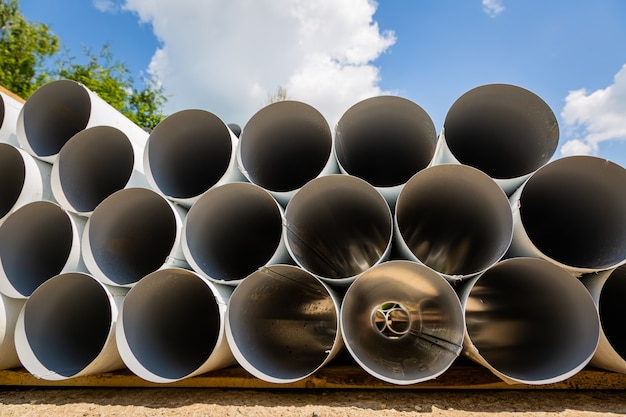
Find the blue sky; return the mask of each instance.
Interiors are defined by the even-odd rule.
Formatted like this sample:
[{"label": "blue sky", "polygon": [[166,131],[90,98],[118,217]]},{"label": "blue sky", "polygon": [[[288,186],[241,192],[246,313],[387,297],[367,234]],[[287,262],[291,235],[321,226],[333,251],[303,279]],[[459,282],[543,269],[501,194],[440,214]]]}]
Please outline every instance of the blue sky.
[{"label": "blue sky", "polygon": [[167,114],[187,108],[201,108],[211,111],[228,123],[244,124],[280,86],[287,88],[289,97],[309,103],[322,112],[332,126],[350,106],[367,97],[382,94],[396,94],[416,102],[428,112],[440,132],[448,109],[458,97],[472,88],[491,83],[507,83],[526,88],[544,99],[559,119],[560,143],[555,158],[571,154],[593,154],[626,166],[626,2],[621,0],[458,0],[382,1],[354,0],[221,0],[208,1],[180,0],[20,0],[21,8],[28,20],[47,23],[70,52],[79,57],[85,46],[96,52],[107,42],[116,58],[127,63],[137,78],[154,75],[162,84],[168,97]]}]

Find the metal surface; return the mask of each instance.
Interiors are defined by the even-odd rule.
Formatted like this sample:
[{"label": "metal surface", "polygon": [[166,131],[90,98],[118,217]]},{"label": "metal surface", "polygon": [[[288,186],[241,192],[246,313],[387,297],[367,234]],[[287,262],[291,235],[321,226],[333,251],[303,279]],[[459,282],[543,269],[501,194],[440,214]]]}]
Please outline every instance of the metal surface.
[{"label": "metal surface", "polygon": [[250,275],[236,287],[229,302],[227,314],[227,339],[235,357],[240,365],[253,375],[262,380],[275,383],[287,383],[306,378],[331,360],[343,346],[339,325],[339,301],[337,295],[319,279],[298,267],[289,265],[274,265],[267,267],[263,267]]},{"label": "metal surface", "polygon": [[409,180],[412,175],[428,166],[433,157],[437,140],[437,136],[434,125],[430,117],[419,105],[405,98],[394,96],[378,96],[363,100],[354,105],[343,114],[336,126],[334,150],[341,172],[361,178],[377,188],[393,208],[401,187]]},{"label": "metal surface", "polygon": [[514,232],[511,247],[508,256],[531,256],[546,259],[577,275],[611,269],[626,262],[626,176],[626,169],[610,161],[590,156],[572,156],[555,160],[538,170],[511,198],[511,203],[514,208]]},{"label": "metal surface", "polygon": [[390,253],[393,234],[393,220],[389,206],[383,197],[373,186],[358,178],[342,174],[334,174],[312,180],[302,187],[290,201],[285,212],[285,223],[283,228],[287,249],[297,264],[307,271],[332,284],[348,285],[361,273],[373,266],[387,259]]},{"label": "metal surface", "polygon": [[469,281],[460,290],[462,302],[464,306],[467,330],[464,343],[464,354],[487,368],[508,383],[547,384],[562,381],[574,375],[586,366],[591,359],[598,345],[600,327],[598,315],[591,296],[579,280],[563,269],[545,260],[533,258],[515,258],[501,261],[479,277]]},{"label": "metal surface", "polygon": [[175,268],[165,268],[147,275],[129,291],[122,306],[116,328],[117,343],[121,357],[129,369],[144,380],[160,383],[172,382],[235,364],[235,360],[225,339],[225,317],[228,301],[232,288],[212,283],[191,271]]},{"label": "metal surface", "polygon": [[189,109],[172,114],[160,122],[150,134],[143,155],[143,162],[147,179],[153,189],[157,190],[169,199],[190,208],[203,193],[213,187],[229,182],[245,180],[236,163],[236,149],[238,142],[237,136],[216,116],[208,111]]},{"label": "metal surface", "polygon": [[341,329],[346,346],[358,364],[375,377],[387,382],[400,385],[414,384],[435,378],[447,370],[461,352],[465,326],[462,307],[459,299],[449,283],[441,275],[422,265],[409,261],[389,261],[375,266],[359,276],[348,289],[344,297],[341,308]]},{"label": "metal surface", "polygon": [[0,143],[8,143],[16,146],[18,142],[16,134],[18,116],[22,108],[23,104],[11,96],[0,91]]},{"label": "metal surface", "polygon": [[478,170],[469,166],[449,164],[429,167],[415,174],[407,183],[398,197],[395,214],[395,252],[406,259],[420,262],[452,280],[464,279],[482,272],[500,260],[506,252],[510,244],[513,231],[513,220],[509,202],[504,192],[490,177]]},{"label": "metal surface", "polygon": [[434,164],[451,163],[460,163],[477,168],[496,180],[508,195],[515,191],[529,175],[549,161],[556,150],[559,138],[559,129],[557,120],[551,109],[540,97],[529,91],[517,86],[505,84],[490,84],[480,86],[468,91],[456,100],[447,112],[434,159]]},{"label": "metal surface", "polygon": [[270,193],[260,187],[250,183],[234,182],[212,188],[202,195],[189,211],[183,224],[182,239],[183,252],[191,267],[201,275],[213,281],[235,285],[260,267],[272,264],[293,262],[286,248],[282,232],[283,218],[283,210]]}]

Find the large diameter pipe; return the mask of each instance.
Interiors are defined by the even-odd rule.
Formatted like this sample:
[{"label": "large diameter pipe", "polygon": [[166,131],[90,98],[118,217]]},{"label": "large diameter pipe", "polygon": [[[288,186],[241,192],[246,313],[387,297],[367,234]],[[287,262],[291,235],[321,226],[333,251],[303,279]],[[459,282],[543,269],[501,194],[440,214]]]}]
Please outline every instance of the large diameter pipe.
[{"label": "large diameter pipe", "polygon": [[23,106],[23,103],[10,95],[0,90],[0,143],[7,143],[16,146],[18,145],[16,131],[19,114]]},{"label": "large diameter pipe", "polygon": [[83,259],[88,270],[98,279],[108,285],[130,287],[143,277],[165,266],[189,267],[184,257],[181,246],[181,234],[182,226],[187,210],[172,203],[156,192],[145,188],[127,188],[111,194],[100,203],[86,222],[81,244]]},{"label": "large diameter pipe", "polygon": [[575,279],[570,273],[546,260],[520,257],[501,261],[480,276],[469,281],[459,289],[464,310],[467,329],[464,342],[464,354],[476,362],[483,365],[507,383],[519,383],[536,385],[555,383],[571,377],[581,370],[589,363],[598,345],[600,325],[597,312],[591,296],[579,280]]},{"label": "large diameter pipe", "polygon": [[359,276],[348,289],[344,297],[341,308],[341,329],[347,349],[362,368],[375,377],[387,382],[400,385],[418,383],[438,377],[449,368],[461,352],[465,328],[463,310],[457,295],[447,280],[429,268],[414,262],[398,260],[383,263],[373,267]]},{"label": "large diameter pipe", "polygon": [[337,162],[333,152],[333,143],[331,131],[327,121],[316,109],[305,103],[287,100],[270,104],[255,113],[242,130],[237,151],[237,159],[240,170],[249,181],[270,191],[281,205],[286,206],[290,198],[306,183],[314,178],[338,172]]},{"label": "large diameter pipe", "polygon": [[20,367],[22,366],[18,356],[14,340],[15,328],[19,314],[26,300],[8,297],[0,293],[0,369],[8,369]]},{"label": "large diameter pipe", "polygon": [[297,264],[304,269],[331,284],[348,285],[361,273],[388,258],[390,254],[393,235],[393,220],[390,208],[383,196],[370,184],[359,178],[342,174],[334,174],[311,180],[296,193],[289,203],[285,211],[285,222],[283,230],[288,251]]},{"label": "large diameter pipe", "polygon": [[165,268],[147,275],[129,291],[122,306],[116,328],[117,342],[120,354],[127,367],[135,374],[145,380],[158,383],[172,382],[232,365],[236,363],[225,337],[225,318],[228,300],[233,288],[212,283],[192,271],[175,268]]},{"label": "large diameter pipe", "polygon": [[419,262],[442,274],[449,280],[460,280],[481,273],[501,259],[506,252],[511,242],[513,230],[513,221],[509,200],[501,188],[489,177],[477,169],[462,165],[449,164],[429,167],[415,174],[407,183],[398,197],[395,214],[395,225],[394,256]]},{"label": "large diameter pipe", "polygon": [[182,235],[182,244],[183,252],[191,267],[201,275],[209,280],[226,284],[236,285],[247,276],[259,268],[270,264],[287,263],[292,260],[286,248],[282,231],[283,223],[283,210],[270,193],[264,189],[251,183],[235,182],[218,186],[205,192],[190,209],[184,221]]},{"label": "large diameter pipe", "polygon": [[78,272],[70,272],[55,276],[37,288],[26,301],[17,321],[15,336],[16,349],[24,368],[36,377],[50,381],[61,380],[107,372],[124,368],[124,364],[117,349],[115,338],[115,327],[120,307],[127,289],[107,287],[90,275]]},{"label": "large diameter pipe", "polygon": [[274,383],[288,383],[298,381],[311,375],[334,358],[343,347],[339,321],[340,299],[325,283],[297,266],[287,265],[274,265],[261,268],[244,279],[235,289],[229,302],[226,321],[227,340],[238,363],[246,370],[257,378]]},{"label": "large diameter pipe", "polygon": [[85,217],[89,216],[100,202],[113,193],[126,187],[149,187],[143,172],[143,167],[141,155],[136,155],[129,139],[123,132],[116,128],[108,126],[95,126],[81,131],[76,134],[64,144],[52,166],[51,179],[52,192],[59,204],[68,210]]},{"label": "large diameter pipe", "polygon": [[518,189],[510,199],[514,208],[514,235],[508,256],[531,256],[546,259],[566,269],[576,275],[615,268],[626,262],[626,176],[626,169],[607,160],[589,156],[571,156],[552,161],[532,175],[525,184]]},{"label": "large diameter pipe", "polygon": [[69,80],[58,80],[47,83],[34,92],[25,102],[19,114],[17,125],[17,138],[21,147],[36,158],[52,163],[65,143],[77,133],[90,127],[101,125],[112,126],[122,131],[129,139],[137,155],[141,154],[148,136],[147,132],[126,117],[82,84]]},{"label": "large diameter pipe", "polygon": [[186,109],[170,115],[160,122],[150,134],[145,148],[143,160],[147,179],[152,188],[158,191],[172,201],[190,208],[203,193],[213,187],[230,182],[246,180],[237,165],[236,154],[238,138],[225,123],[215,115],[207,111],[195,109]]},{"label": "large diameter pipe", "polygon": [[534,172],[550,160],[558,146],[559,134],[558,121],[550,108],[540,97],[529,91],[517,86],[505,84],[489,84],[472,89],[458,98],[447,112],[434,159],[434,164],[451,163],[459,163],[475,167],[491,177],[510,195]]},{"label": "large diameter pipe", "polygon": [[68,212],[55,203],[43,200],[29,203],[12,213],[0,227],[0,292],[12,298],[28,298],[42,283],[59,274],[72,271],[86,271],[81,255],[81,238],[85,224],[85,219]]},{"label": "large diameter pipe", "polygon": [[437,134],[432,120],[423,108],[408,99],[395,96],[378,96],[363,100],[354,105],[343,114],[336,126],[334,148],[340,171],[363,179],[378,189],[388,202],[392,208],[403,185],[417,172],[425,168],[431,163],[437,141]]}]

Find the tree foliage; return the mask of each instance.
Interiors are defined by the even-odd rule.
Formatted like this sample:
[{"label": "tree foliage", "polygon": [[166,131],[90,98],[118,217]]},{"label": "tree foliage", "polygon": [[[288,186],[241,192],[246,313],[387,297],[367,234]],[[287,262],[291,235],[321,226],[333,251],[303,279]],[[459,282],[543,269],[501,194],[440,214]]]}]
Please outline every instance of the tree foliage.
[{"label": "tree foliage", "polygon": [[268,94],[267,100],[266,104],[271,104],[276,102],[288,100],[288,96],[286,88],[279,86],[278,85],[277,90],[274,94]]}]

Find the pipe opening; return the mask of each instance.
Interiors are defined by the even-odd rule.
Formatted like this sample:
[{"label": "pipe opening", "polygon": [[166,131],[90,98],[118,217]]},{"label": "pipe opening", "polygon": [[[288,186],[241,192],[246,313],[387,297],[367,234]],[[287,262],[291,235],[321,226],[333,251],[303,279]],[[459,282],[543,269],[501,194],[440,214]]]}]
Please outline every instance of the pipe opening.
[{"label": "pipe opening", "polygon": [[27,301],[24,308],[24,331],[30,348],[41,365],[51,372],[66,377],[72,377],[89,365],[102,351],[111,329],[112,315],[110,302],[106,291],[94,280],[80,273],[67,273],[55,277],[38,288]]},{"label": "pipe opening", "polygon": [[326,165],[332,154],[332,136],[328,123],[316,109],[307,104],[294,101],[281,101],[266,106],[255,114],[244,127],[240,138],[239,149],[242,168],[251,182],[268,190],[278,192],[297,190],[310,180],[317,177]]},{"label": "pipe opening", "polygon": [[63,194],[74,210],[78,212],[92,212],[98,204],[110,195],[126,186],[132,174],[134,161],[134,153],[128,137],[118,129],[106,126],[96,126],[79,132],[68,141],[61,150],[57,162],[59,169],[59,178]]},{"label": "pipe opening", "polygon": [[372,313],[373,324],[383,336],[390,338],[397,338],[408,334],[411,327],[411,316],[409,312],[402,304],[392,301],[388,301],[378,306]]},{"label": "pipe opening", "polygon": [[148,157],[147,162],[150,168],[147,172],[152,178],[158,189],[166,196],[176,198],[190,198],[201,194],[216,184],[225,173],[231,160],[233,151],[231,135],[226,125],[216,116],[209,112],[201,110],[186,110],[172,114],[159,123],[150,135],[148,143]]},{"label": "pipe opening", "polygon": [[54,203],[45,201],[36,201],[23,206],[11,214],[0,227],[0,255],[3,272],[11,286],[23,296],[29,296],[41,284],[61,272],[67,262],[72,246],[79,243],[75,242],[70,218],[64,210]]},{"label": "pipe opening", "polygon": [[481,272],[499,260],[506,252],[511,242],[513,230],[513,222],[511,210],[507,197],[494,181],[483,173],[473,168],[461,165],[441,165],[428,168],[414,175],[407,183],[399,195],[396,207],[396,219],[399,233],[410,251],[419,261],[439,272],[448,275],[469,275]]},{"label": "pipe opening", "polygon": [[0,142],[0,178],[2,178],[2,186],[0,189],[0,219],[8,214],[14,206],[18,199],[22,191],[26,177],[26,169],[23,158],[19,151],[14,146]]},{"label": "pipe opening", "polygon": [[557,148],[559,136],[558,122],[551,109],[542,99],[531,92],[517,86],[502,84],[493,84],[478,87],[467,92],[455,101],[447,113],[444,123],[444,133],[446,142],[451,152],[460,163],[474,167],[497,179],[516,178],[533,172],[548,162]]},{"label": "pipe opening", "polygon": [[318,178],[309,182],[296,193],[289,203],[285,213],[286,221],[285,229],[287,246],[294,260],[306,270],[319,276],[334,279],[353,277],[366,270],[384,258],[389,249],[393,230],[393,223],[389,206],[382,196],[367,182],[352,176],[335,174]]},{"label": "pipe opening", "polygon": [[621,267],[613,271],[602,287],[598,304],[601,325],[604,333],[609,343],[613,349],[622,359],[626,360],[626,336],[623,325],[623,318],[626,313],[626,307],[624,303],[624,296],[626,293],[626,268]]},{"label": "pipe opening", "polygon": [[107,278],[119,285],[131,284],[161,267],[165,262],[173,247],[177,234],[177,226],[174,212],[166,200],[151,190],[140,188],[132,188],[119,191],[106,198],[94,211],[89,220],[89,247],[97,266]]},{"label": "pipe opening", "polygon": [[204,281],[189,271],[181,270],[161,270],[149,275],[136,284],[125,297],[121,320],[124,330],[124,338],[130,352],[142,369],[133,367],[133,371],[144,378],[149,379],[144,370],[163,378],[175,380],[188,376],[206,362],[214,349],[220,333],[221,321],[219,310],[214,294]]},{"label": "pipe opening", "polygon": [[608,269],[622,263],[626,256],[626,216],[626,193],[624,187],[626,180],[626,170],[619,165],[603,159],[587,156],[566,157],[554,161],[539,170],[525,184],[520,197],[520,217],[525,230],[532,243],[545,255],[565,265],[583,268],[598,269]]},{"label": "pipe opening", "polygon": [[498,371],[511,378],[528,383],[544,382],[563,378],[582,368],[593,356],[599,339],[599,322],[592,298],[581,282],[561,268],[547,261],[531,258],[513,258],[502,262],[486,271],[476,282],[469,293],[465,311],[468,335],[482,357]]},{"label": "pipe opening", "polygon": [[338,338],[338,310],[332,297],[326,288],[319,280],[300,268],[286,265],[276,265],[260,269],[243,280],[235,289],[229,303],[228,314],[229,331],[232,338],[233,353],[247,370],[259,377],[286,382],[303,378],[314,372],[328,360]]},{"label": "pipe opening", "polygon": [[65,80],[58,80],[46,84],[33,93],[25,103],[22,110],[25,138],[32,150],[39,156],[48,156],[57,154],[68,140],[77,133],[87,127],[91,111],[91,100],[87,91],[82,85],[73,81]]},{"label": "pipe opening", "polygon": [[273,197],[263,189],[250,183],[229,183],[210,190],[197,201],[186,216],[184,243],[194,265],[212,279],[226,281],[241,280],[268,262],[273,256],[280,244],[282,233],[282,218],[280,209]]},{"label": "pipe opening", "polygon": [[0,128],[1,130],[5,123],[5,111],[4,94],[0,95]]},{"label": "pipe opening", "polygon": [[341,118],[336,126],[335,145],[337,160],[346,173],[361,178],[376,187],[385,187],[403,184],[415,173],[428,166],[434,154],[437,137],[434,125],[430,117],[420,106],[404,98],[393,96],[380,96],[364,100],[351,107]]}]

